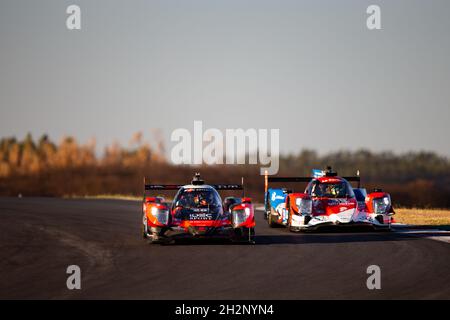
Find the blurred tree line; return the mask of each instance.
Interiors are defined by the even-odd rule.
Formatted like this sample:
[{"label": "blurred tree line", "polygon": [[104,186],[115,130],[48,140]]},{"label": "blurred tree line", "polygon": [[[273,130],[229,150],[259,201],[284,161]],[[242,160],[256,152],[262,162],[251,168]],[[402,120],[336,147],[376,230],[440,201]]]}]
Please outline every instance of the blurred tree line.
[{"label": "blurred tree line", "polygon": [[[200,171],[207,181],[213,183],[240,183],[241,177],[245,178],[246,194],[261,202],[263,198],[264,180],[259,174],[260,165],[175,166],[166,161],[163,142],[159,141],[153,147],[142,141],[142,133],[136,133],[131,140],[128,149],[116,143],[106,147],[101,157],[96,155],[96,142],[92,140],[85,144],[80,144],[72,137],[65,137],[58,143],[51,141],[48,136],[44,135],[35,141],[29,133],[21,142],[15,138],[4,138],[0,140],[0,196],[16,196],[20,194],[27,196],[78,196],[106,194],[142,195],[143,176],[156,183],[188,183],[194,172]],[[368,190],[378,186],[391,193],[394,202],[399,206],[437,207],[450,208],[450,159],[430,152],[412,152],[401,154],[390,152],[375,153],[367,150],[333,152],[322,156],[312,150],[304,150],[297,154],[281,156],[279,175],[294,176],[304,175],[309,176],[312,168],[324,168],[329,164],[341,175],[354,175],[359,170],[363,184]],[[302,191],[305,185],[290,185],[291,189]]]}]

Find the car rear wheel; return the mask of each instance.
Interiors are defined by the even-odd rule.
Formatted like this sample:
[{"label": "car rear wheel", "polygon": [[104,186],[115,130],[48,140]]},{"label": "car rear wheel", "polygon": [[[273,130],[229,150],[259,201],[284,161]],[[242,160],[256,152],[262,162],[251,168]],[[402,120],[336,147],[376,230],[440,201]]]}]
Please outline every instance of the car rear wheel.
[{"label": "car rear wheel", "polygon": [[249,230],[250,236],[248,240],[248,243],[251,244],[256,244],[254,237],[255,237],[255,230],[256,229],[252,228]]},{"label": "car rear wheel", "polygon": [[287,220],[287,224],[286,226],[289,232],[293,232],[293,230],[291,226],[291,214],[289,210]]},{"label": "car rear wheel", "polygon": [[148,236],[147,235],[146,225],[143,222],[141,225],[141,234],[143,239],[147,239]]},{"label": "car rear wheel", "polygon": [[273,210],[271,207],[270,209],[267,220],[268,222],[269,227],[273,228],[277,225],[273,222]]}]

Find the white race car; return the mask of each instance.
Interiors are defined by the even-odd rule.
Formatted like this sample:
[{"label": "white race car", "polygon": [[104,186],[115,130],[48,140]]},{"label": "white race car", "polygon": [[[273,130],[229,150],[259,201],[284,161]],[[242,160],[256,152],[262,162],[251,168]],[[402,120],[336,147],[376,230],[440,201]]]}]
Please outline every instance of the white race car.
[{"label": "white race car", "polygon": [[[377,230],[390,230],[393,212],[390,195],[378,189],[368,195],[364,188],[360,188],[360,177],[339,177],[329,166],[326,171],[313,170],[314,177],[265,177],[266,190],[265,195],[265,217],[271,227],[277,224],[286,226],[290,231],[312,230],[326,226],[354,226],[361,225],[370,226]],[[286,183],[299,182],[308,182],[304,193],[294,192],[284,189],[268,188],[269,182],[282,182]],[[349,181],[358,181],[358,188],[353,188]]]}]

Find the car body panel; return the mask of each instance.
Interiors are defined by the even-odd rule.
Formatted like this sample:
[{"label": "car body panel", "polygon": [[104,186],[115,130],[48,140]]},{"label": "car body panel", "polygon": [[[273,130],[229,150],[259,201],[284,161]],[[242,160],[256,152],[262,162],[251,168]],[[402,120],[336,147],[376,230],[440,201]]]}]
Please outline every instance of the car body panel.
[{"label": "car body panel", "polygon": [[[350,177],[353,181],[358,181],[358,188],[353,188],[346,178],[340,177],[335,174],[331,176],[317,176],[318,173],[313,171],[313,176],[309,178],[304,177],[274,178],[274,182],[304,182],[309,181],[303,193],[293,193],[283,188],[268,188],[269,180],[266,176],[265,206],[266,210],[265,217],[270,218],[272,223],[283,225],[295,230],[313,230],[323,226],[352,226],[357,225],[370,226],[376,229],[390,229],[393,211],[390,199],[390,195],[379,190],[368,194],[364,189],[360,188],[359,177],[354,179]],[[300,213],[296,204],[298,198],[311,199],[311,212],[307,214]],[[341,195],[337,193],[324,196],[316,195],[313,191],[315,186],[320,186],[319,189],[330,189],[336,192],[346,192]],[[373,207],[378,204],[378,209]]]},{"label": "car body panel", "polygon": [[217,190],[239,190],[240,185],[208,185],[193,179],[194,184],[182,185],[146,185],[145,190],[172,190],[177,191],[172,203],[162,203],[155,201],[154,197],[144,197],[143,212],[144,237],[156,242],[162,240],[169,241],[177,238],[198,237],[206,238],[223,237],[235,240],[247,232],[246,240],[251,239],[254,233],[255,222],[253,205],[250,198],[237,198],[230,207],[224,210],[224,204]]}]

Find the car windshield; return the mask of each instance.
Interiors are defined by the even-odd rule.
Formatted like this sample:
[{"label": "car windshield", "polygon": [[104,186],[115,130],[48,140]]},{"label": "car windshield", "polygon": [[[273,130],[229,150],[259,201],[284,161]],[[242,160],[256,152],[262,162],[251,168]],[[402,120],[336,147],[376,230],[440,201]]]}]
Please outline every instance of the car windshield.
[{"label": "car windshield", "polygon": [[341,198],[347,197],[350,194],[346,191],[348,190],[347,186],[347,183],[343,182],[333,183],[322,183],[318,181],[312,185],[311,192],[311,196],[318,197]]},{"label": "car windshield", "polygon": [[221,205],[221,200],[218,194],[215,190],[209,189],[191,188],[193,189],[185,189],[181,190],[177,197],[175,202],[175,206],[180,206],[188,208],[200,208],[209,207],[213,206],[216,207]]}]

